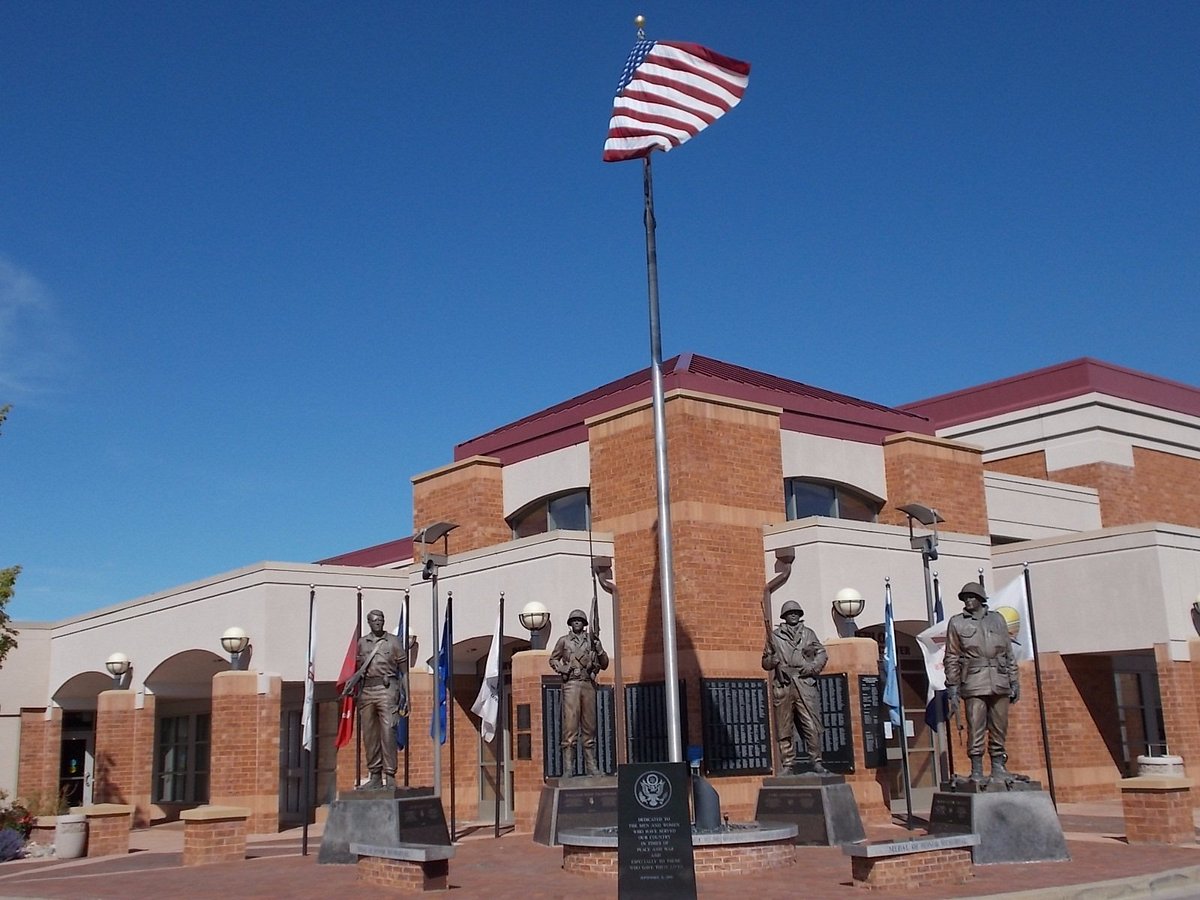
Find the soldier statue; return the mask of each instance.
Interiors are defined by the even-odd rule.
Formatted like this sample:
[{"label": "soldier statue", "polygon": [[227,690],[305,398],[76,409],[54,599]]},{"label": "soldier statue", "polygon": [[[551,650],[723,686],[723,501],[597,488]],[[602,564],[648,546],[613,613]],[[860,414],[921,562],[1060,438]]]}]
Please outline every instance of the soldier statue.
[{"label": "soldier statue", "polygon": [[771,632],[763,652],[761,663],[763,669],[772,672],[772,695],[775,714],[775,734],[778,746],[782,773],[797,772],[797,757],[793,735],[798,722],[812,765],[805,770],[818,774],[829,774],[822,763],[821,748],[822,726],[817,678],[827,663],[827,651],[814,632],[803,624],[803,610],[794,600],[783,603],[780,616],[783,622]]},{"label": "soldier statue", "polygon": [[998,612],[986,608],[987,595],[982,584],[970,581],[958,592],[965,609],[950,619],[947,625],[944,666],[948,705],[951,713],[955,714],[961,697],[966,713],[969,743],[968,754],[971,765],[969,781],[976,784],[985,783],[982,764],[986,730],[988,752],[991,759],[991,778],[1007,781],[1024,778],[1007,772],[1005,745],[1008,723],[1009,704],[1017,702],[1020,694],[1019,672],[1012,652],[1007,620]]},{"label": "soldier statue", "polygon": [[370,779],[358,789],[369,790],[394,787],[397,767],[397,746],[395,731],[397,717],[408,713],[408,694],[407,689],[408,659],[399,637],[384,630],[384,614],[379,610],[372,610],[366,615],[370,631],[359,640],[357,647],[357,670],[344,686],[343,697],[357,693],[363,741]]},{"label": "soldier statue", "polygon": [[563,776],[568,778],[574,776],[576,744],[582,734],[585,776],[602,775],[598,763],[596,737],[597,730],[596,675],[609,667],[609,657],[604,649],[594,628],[585,632],[589,624],[585,612],[575,608],[568,616],[569,632],[559,638],[549,658],[549,666],[561,676],[563,682],[562,697],[562,739],[561,743]]}]

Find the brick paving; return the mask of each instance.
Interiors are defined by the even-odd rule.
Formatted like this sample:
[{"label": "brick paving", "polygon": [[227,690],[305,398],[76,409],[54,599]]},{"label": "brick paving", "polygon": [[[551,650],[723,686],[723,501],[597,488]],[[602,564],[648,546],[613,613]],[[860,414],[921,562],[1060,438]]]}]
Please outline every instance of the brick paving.
[{"label": "brick paving", "polygon": [[[133,833],[128,856],[67,861],[29,860],[0,864],[0,898],[48,898],[146,900],[164,898],[319,898],[325,900],[379,896],[380,889],[357,885],[353,866],[316,865],[320,830],[310,832],[310,856],[302,856],[298,829],[266,839],[252,839],[244,861],[182,868],[182,831],[176,826],[162,826]],[[1071,862],[981,866],[968,885],[920,890],[922,898],[983,896],[1061,887],[1061,897],[1079,892],[1071,886],[1184,869],[1194,869],[1193,882],[1200,896],[1200,842],[1182,846],[1131,846],[1123,841],[1118,804],[1063,812]],[[582,889],[595,897],[616,897],[615,883],[563,872],[561,850],[535,845],[528,834],[506,834],[495,840],[489,827],[461,839],[450,870],[451,897],[536,900],[577,897]],[[750,876],[700,879],[698,895],[705,900],[765,900],[777,897],[836,898],[909,896],[913,892],[865,891],[850,886],[850,861],[838,848],[796,848],[797,866]],[[898,827],[871,829],[872,840],[899,839],[908,833]]]}]

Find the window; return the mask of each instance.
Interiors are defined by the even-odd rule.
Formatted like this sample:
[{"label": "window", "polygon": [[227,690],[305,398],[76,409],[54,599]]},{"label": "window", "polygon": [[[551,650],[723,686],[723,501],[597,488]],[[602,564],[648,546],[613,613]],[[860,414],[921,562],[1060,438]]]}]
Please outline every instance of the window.
[{"label": "window", "polygon": [[509,519],[514,539],[557,530],[587,531],[589,527],[590,511],[588,491],[584,489],[539,499],[528,505]]},{"label": "window", "polygon": [[883,501],[855,489],[838,483],[802,478],[785,479],[785,499],[787,520],[794,520],[812,516],[821,516],[868,522],[875,522]]},{"label": "window", "polygon": [[155,757],[155,801],[169,803],[206,803],[209,795],[209,757],[211,714],[196,714],[165,717],[159,720],[159,731]]}]

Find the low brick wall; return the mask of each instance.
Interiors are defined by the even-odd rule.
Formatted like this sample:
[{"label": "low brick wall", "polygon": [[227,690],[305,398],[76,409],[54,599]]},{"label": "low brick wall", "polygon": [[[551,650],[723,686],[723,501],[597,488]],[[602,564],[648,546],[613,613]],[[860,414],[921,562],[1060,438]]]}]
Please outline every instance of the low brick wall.
[{"label": "low brick wall", "polygon": [[933,850],[881,858],[852,857],[852,876],[855,886],[871,889],[886,890],[908,889],[915,890],[925,887],[962,884],[970,881],[973,876],[971,852],[969,848]]},{"label": "low brick wall", "polygon": [[77,808],[77,812],[86,816],[88,829],[87,857],[99,857],[113,855],[123,855],[129,852],[131,830],[134,806],[121,804],[96,804]]},{"label": "low brick wall", "polygon": [[421,862],[382,858],[370,856],[359,856],[356,868],[355,880],[364,884],[410,891],[448,890],[449,860],[444,859]]},{"label": "low brick wall", "polygon": [[[795,846],[789,841],[754,844],[735,844],[708,846],[697,846],[693,848],[694,866],[697,877],[714,876],[743,875],[795,865]],[[618,873],[617,865],[618,853],[617,848],[584,847],[563,844],[563,870],[586,876],[615,879]]]},{"label": "low brick wall", "polygon": [[252,811],[242,807],[203,806],[180,813],[180,818],[184,823],[183,866],[194,866],[242,860],[246,854],[247,821]]},{"label": "low brick wall", "polygon": [[1171,844],[1190,843],[1196,841],[1191,790],[1192,782],[1189,778],[1154,776],[1140,776],[1123,780],[1120,784],[1126,835],[1129,844]]}]

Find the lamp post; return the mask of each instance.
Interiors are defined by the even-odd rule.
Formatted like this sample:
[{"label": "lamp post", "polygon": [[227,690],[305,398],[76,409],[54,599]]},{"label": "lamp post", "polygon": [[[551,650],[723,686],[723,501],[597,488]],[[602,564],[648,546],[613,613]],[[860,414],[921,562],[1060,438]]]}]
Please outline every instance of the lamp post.
[{"label": "lamp post", "polygon": [[249,637],[243,629],[233,625],[225,631],[221,638],[222,647],[229,654],[231,669],[239,671],[242,667],[242,657],[249,644]]},{"label": "lamp post", "polygon": [[838,591],[833,602],[833,609],[837,617],[836,621],[839,637],[853,637],[857,631],[856,616],[862,613],[865,606],[865,602],[860,592],[853,588],[847,587]]},{"label": "lamp post", "polygon": [[113,689],[121,689],[124,678],[131,671],[131,662],[127,655],[116,651],[107,658],[105,665],[113,680]]},{"label": "lamp post", "polygon": [[531,649],[538,650],[545,649],[547,642],[547,628],[550,618],[550,613],[544,605],[536,601],[530,601],[522,609],[518,617],[522,627],[530,632],[530,641]]}]

